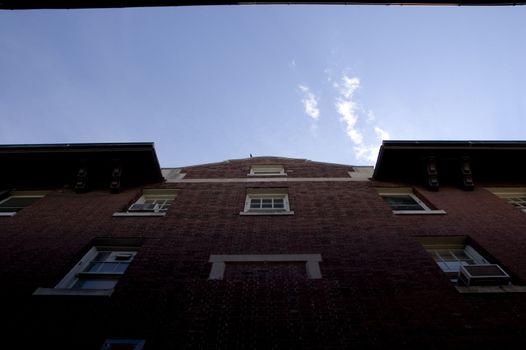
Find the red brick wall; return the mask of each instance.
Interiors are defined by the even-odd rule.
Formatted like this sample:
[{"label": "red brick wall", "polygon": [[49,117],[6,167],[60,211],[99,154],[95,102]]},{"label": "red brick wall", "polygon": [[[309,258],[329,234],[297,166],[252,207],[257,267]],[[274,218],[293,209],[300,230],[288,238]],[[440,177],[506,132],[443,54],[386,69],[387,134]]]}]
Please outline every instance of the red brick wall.
[{"label": "red brick wall", "polygon": [[[241,216],[247,188],[259,187],[257,183],[183,183],[163,184],[158,187],[181,189],[166,217],[112,217],[113,213],[124,209],[140,195],[140,189],[129,189],[118,195],[100,191],[77,194],[68,189],[57,190],[13,217],[0,217],[0,263],[2,287],[2,314],[7,323],[6,339],[18,340],[27,345],[54,346],[58,349],[97,349],[106,337],[147,338],[147,349],[195,348],[244,349],[250,348],[303,349],[382,348],[397,346],[413,348],[453,348],[496,345],[506,347],[526,334],[526,294],[471,295],[459,294],[413,236],[424,235],[468,235],[489,255],[520,280],[526,280],[526,215],[479,186],[472,193],[449,187],[433,193],[418,187],[419,194],[447,215],[395,216],[370,182],[273,182],[259,184],[264,187],[287,187],[293,216]],[[90,247],[90,242],[97,237],[143,237],[144,243],[110,298],[43,296],[31,295],[37,287],[54,287]],[[292,278],[289,269],[272,269],[273,279],[244,278],[242,273],[228,273],[224,280],[207,280],[211,265],[208,260],[210,254],[322,254],[320,266],[323,278],[319,280]],[[285,167],[300,177],[314,176],[343,176],[350,168],[290,159]],[[246,177],[251,160],[188,168],[189,177],[205,177],[214,172],[229,177]]]},{"label": "red brick wall", "polygon": [[219,163],[186,167],[182,168],[181,172],[186,173],[186,178],[245,178],[250,172],[251,165],[282,165],[288,177],[349,177],[348,172],[353,170],[352,166],[322,163],[303,159],[296,159],[277,157],[256,157],[246,159],[230,160]]}]

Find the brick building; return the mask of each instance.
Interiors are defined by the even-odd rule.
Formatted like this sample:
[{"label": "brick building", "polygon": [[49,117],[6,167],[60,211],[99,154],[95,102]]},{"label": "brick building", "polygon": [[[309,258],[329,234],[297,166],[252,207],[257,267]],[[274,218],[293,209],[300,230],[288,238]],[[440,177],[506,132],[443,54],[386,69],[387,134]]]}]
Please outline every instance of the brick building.
[{"label": "brick building", "polygon": [[258,157],[170,169],[160,169],[152,143],[0,146],[0,266],[4,344],[17,344],[16,348],[73,349],[383,349],[388,347],[423,348],[507,348],[526,339],[526,212],[526,163],[526,142],[429,142],[385,141],[375,167],[344,165],[277,157]]}]

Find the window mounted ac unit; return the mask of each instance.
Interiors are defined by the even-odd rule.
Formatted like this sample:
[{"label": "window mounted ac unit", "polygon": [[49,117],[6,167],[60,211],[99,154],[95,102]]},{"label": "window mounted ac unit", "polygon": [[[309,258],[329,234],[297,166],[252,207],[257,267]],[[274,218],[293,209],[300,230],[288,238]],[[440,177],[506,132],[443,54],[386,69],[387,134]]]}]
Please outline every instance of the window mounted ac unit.
[{"label": "window mounted ac unit", "polygon": [[136,203],[131,206],[128,210],[130,212],[153,212],[155,213],[159,212],[159,204],[149,203],[142,203],[140,204]]},{"label": "window mounted ac unit", "polygon": [[499,265],[495,264],[478,264],[474,265],[467,265],[461,266],[459,273],[459,278],[466,286],[479,285],[501,285],[509,283],[510,277]]}]

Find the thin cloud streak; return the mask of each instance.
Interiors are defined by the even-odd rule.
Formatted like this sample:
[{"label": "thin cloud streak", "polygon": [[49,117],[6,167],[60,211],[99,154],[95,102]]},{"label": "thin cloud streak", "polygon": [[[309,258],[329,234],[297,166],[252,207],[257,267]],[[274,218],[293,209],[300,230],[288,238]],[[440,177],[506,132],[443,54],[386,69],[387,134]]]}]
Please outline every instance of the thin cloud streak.
[{"label": "thin cloud streak", "polygon": [[374,130],[375,132],[378,138],[378,139],[383,140],[388,140],[390,137],[389,133],[386,131],[376,126],[375,125]]},{"label": "thin cloud streak", "polygon": [[[362,118],[368,124],[376,122],[376,118],[372,110],[367,112],[357,106],[359,105],[354,101],[355,93],[360,87],[360,82],[359,78],[349,76],[344,74],[339,83],[332,84],[338,91],[340,95],[336,98],[335,107],[337,112],[340,116],[340,120],[345,123],[346,130],[346,134],[354,144],[353,148],[355,155],[358,160],[366,160],[373,163],[377,157],[379,149],[379,144],[382,140],[389,139],[389,133],[376,125],[372,126],[376,140],[367,140],[362,131],[358,129],[357,125]],[[364,118],[360,117],[360,113],[366,114]]]},{"label": "thin cloud streak", "polygon": [[356,113],[356,106],[354,102],[349,100],[341,100],[336,103],[336,108],[341,117],[340,119],[346,123],[346,130],[347,134],[355,144],[360,144],[363,142],[363,136],[355,127],[358,120],[358,116]]},{"label": "thin cloud streak", "polygon": [[304,97],[302,100],[303,106],[304,104],[305,113],[310,117],[315,120],[318,120],[320,115],[320,111],[318,107],[318,104],[316,96],[312,93],[308,87],[304,85],[299,85],[299,89],[304,93]]}]

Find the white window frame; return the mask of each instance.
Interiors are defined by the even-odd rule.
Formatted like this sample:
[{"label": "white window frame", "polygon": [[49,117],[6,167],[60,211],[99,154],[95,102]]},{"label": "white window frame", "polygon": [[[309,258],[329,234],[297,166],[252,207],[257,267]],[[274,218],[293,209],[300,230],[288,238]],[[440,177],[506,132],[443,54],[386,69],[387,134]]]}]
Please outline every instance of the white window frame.
[{"label": "white window frame", "polygon": [[482,265],[490,264],[486,259],[473,248],[469,245],[463,245],[465,246],[451,247],[429,246],[425,247],[427,252],[431,255],[441,270],[449,277],[452,282],[457,283],[458,275],[460,271],[460,267],[458,264],[458,268],[451,268],[447,267],[448,261],[442,259],[442,257],[439,252],[446,252],[450,254],[458,260],[452,260],[449,262],[459,263],[463,265],[472,265],[456,257],[455,252],[460,251],[460,250],[474,262],[474,264],[484,264]]},{"label": "white window frame", "polygon": [[[141,197],[136,200],[133,204],[143,204],[150,200],[156,200],[163,201],[170,200],[174,201],[178,191],[177,189],[147,189],[143,191]],[[131,211],[121,212],[117,212],[112,215],[115,217],[128,217],[132,216],[139,217],[152,217],[165,216],[169,208],[164,208],[160,207],[162,208],[153,212],[137,212]]]},{"label": "white window frame", "polygon": [[284,166],[280,165],[255,165],[251,166],[249,174],[246,175],[248,176],[287,176],[287,174],[284,169]]},{"label": "white window frame", "polygon": [[[159,204],[159,212],[167,212],[168,208],[171,204],[166,205],[164,202],[167,200],[169,200],[173,201],[175,197],[174,195],[160,194],[146,194],[142,196],[133,204],[143,204],[147,202],[148,201],[154,201],[154,202],[155,204]],[[156,202],[163,202],[161,203],[155,203]]]},{"label": "white window frame", "polygon": [[[415,237],[434,261],[438,267],[448,278],[460,293],[472,293],[517,292],[526,292],[526,288],[522,286],[515,286],[511,284],[496,286],[462,286],[458,282],[461,266],[478,265],[493,265],[470,245],[466,236],[422,236]],[[449,268],[444,265],[444,261],[439,261],[437,251],[449,252],[453,252],[452,256],[456,258],[454,252],[460,250],[473,261],[473,264],[467,263],[465,259],[449,260],[459,268]]]},{"label": "white window frame", "polygon": [[[240,215],[293,215],[295,212],[290,210],[290,205],[287,190],[285,189],[248,189],[245,201],[244,211],[240,212]],[[283,201],[283,208],[251,208],[251,204],[253,199],[271,199],[273,200],[278,199]]]},{"label": "white window frame", "polygon": [[[499,188],[498,186],[494,188],[485,188],[495,195],[505,200],[512,205],[523,212],[526,212],[526,187],[511,187],[507,188],[503,187]],[[524,206],[522,203],[518,203],[512,200],[514,198],[521,198],[520,202],[524,201]]]},{"label": "white window frame", "polygon": [[[37,201],[45,196],[45,195],[50,192],[44,191],[14,191],[10,193],[10,194],[7,198],[0,200],[0,205],[14,198],[38,198],[34,201]],[[0,212],[0,217],[4,216],[5,217],[10,217],[16,215],[16,213],[26,208],[27,207],[24,207],[16,211],[8,212]]]},{"label": "white window frame", "polygon": [[385,196],[408,196],[412,198],[423,210],[392,210],[393,214],[398,215],[442,215],[447,213],[443,210],[432,209],[413,193],[413,190],[410,188],[378,188],[376,189],[383,201]]},{"label": "white window frame", "polygon": [[[476,265],[496,265],[503,273],[507,273],[498,265],[491,263],[471,246],[468,244],[466,236],[421,236],[416,238],[429,255],[435,262],[440,270],[444,272],[459,293],[506,293],[510,292],[517,293],[526,293],[526,286],[520,286],[510,283],[499,285],[466,286],[458,284],[460,265],[458,270],[449,269],[445,269],[439,264],[435,258],[434,251],[439,250],[447,251],[450,250],[464,250],[464,254],[471,258]],[[466,263],[461,266],[468,266],[472,264]],[[464,261],[460,259],[458,261]]]},{"label": "white window frame", "polygon": [[212,265],[208,280],[223,280],[226,267],[226,263],[266,262],[305,262],[306,274],[309,279],[321,279],[322,277],[319,264],[322,260],[321,254],[268,254],[266,255],[210,255],[209,260]]},{"label": "white window frame", "polygon": [[134,346],[132,350],[143,350],[145,344],[145,340],[141,339],[107,339],[103,345],[100,350],[111,350],[113,347],[113,345],[129,345]]},{"label": "white window frame", "polygon": [[[82,295],[105,296],[110,296],[121,277],[125,272],[137,253],[138,247],[116,246],[95,246],[91,248],[54,288],[39,288],[32,294],[37,295]],[[101,252],[110,252],[110,257],[116,257],[119,255],[131,255],[131,259],[126,262],[122,262],[127,264],[126,268],[121,272],[87,272],[86,270],[97,256]],[[109,288],[98,288],[90,289],[74,288],[76,283],[81,280],[89,280],[106,279],[115,281],[114,287]],[[119,261],[115,260],[108,262],[101,263],[114,263]]]}]

